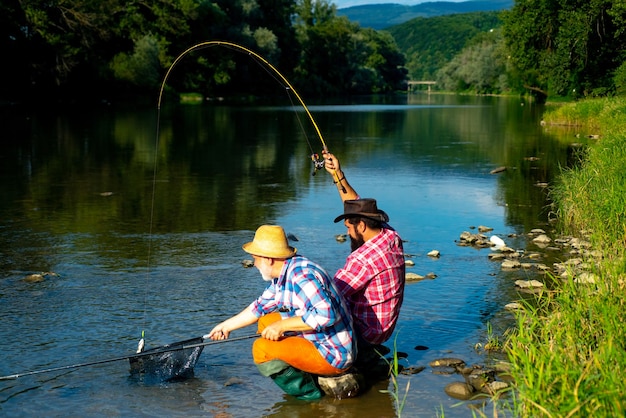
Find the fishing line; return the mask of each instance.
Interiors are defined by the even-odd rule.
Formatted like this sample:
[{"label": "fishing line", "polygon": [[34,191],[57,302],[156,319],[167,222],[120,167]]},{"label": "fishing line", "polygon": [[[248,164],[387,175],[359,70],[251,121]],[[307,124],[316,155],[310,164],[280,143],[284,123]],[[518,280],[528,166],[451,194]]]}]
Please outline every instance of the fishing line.
[{"label": "fishing line", "polygon": [[303,123],[296,109],[296,105],[293,100],[293,95],[289,93],[291,87],[288,85],[286,85],[277,78],[273,72],[272,72],[260,61],[253,56],[251,56],[252,60],[258,64],[265,72],[279,84],[282,86],[291,105],[292,110],[293,109],[301,131],[302,132],[311,153],[311,159],[314,165],[314,169],[312,175],[315,176],[317,170],[324,168],[324,161],[319,159],[319,155],[315,152]]},{"label": "fishing line", "polygon": [[[275,67],[268,61],[260,55],[253,51],[243,46],[231,42],[223,41],[206,41],[195,45],[182,52],[173,62],[168,69],[162,82],[159,94],[157,109],[158,109],[157,123],[159,123],[160,117],[160,112],[164,90],[168,79],[175,66],[182,60],[184,56],[193,51],[216,46],[222,46],[240,52],[246,53],[265,68],[268,73],[271,69],[271,75],[286,89],[287,93],[292,92],[304,110],[310,121],[320,141],[324,151],[328,153],[328,148],[319,128],[316,122],[303,99],[286,77]],[[315,165],[315,170],[319,169],[323,167],[323,160]],[[339,181],[338,174],[334,170],[333,175],[338,183]],[[312,151],[312,148],[308,139],[305,135]],[[342,191],[346,193],[346,189],[342,187]]]},{"label": "fishing line", "polygon": [[[284,88],[293,108],[295,108],[291,93],[295,96],[307,115],[321,143],[323,151],[328,153],[328,148],[319,128],[316,122],[304,101],[294,87],[280,71],[259,54],[243,46],[228,41],[205,41],[190,47],[176,57],[166,72],[160,87],[157,104],[156,132],[151,204],[150,211],[148,253],[148,263],[146,283],[144,297],[143,328],[138,346],[137,353],[141,352],[145,344],[145,328],[147,320],[147,282],[150,275],[150,271],[152,252],[152,235],[153,231],[157,168],[160,133],[161,109],[166,84],[172,72],[177,65],[186,55],[194,51],[219,46],[247,54],[255,62],[262,68],[276,81]],[[302,122],[296,111],[295,113],[311,153],[311,159],[314,166],[313,175],[324,166],[324,162],[314,151]],[[333,169],[333,176],[337,184],[341,184],[338,174]],[[342,192],[347,193],[345,187],[341,185]]]}]

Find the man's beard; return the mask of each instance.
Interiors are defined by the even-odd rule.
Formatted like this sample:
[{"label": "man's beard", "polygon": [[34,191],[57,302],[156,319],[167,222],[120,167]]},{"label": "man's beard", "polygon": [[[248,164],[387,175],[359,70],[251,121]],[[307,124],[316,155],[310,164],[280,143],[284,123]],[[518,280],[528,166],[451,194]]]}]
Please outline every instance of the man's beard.
[{"label": "man's beard", "polygon": [[359,232],[354,231],[356,236],[354,239],[351,235],[350,238],[351,246],[351,250],[354,251],[362,246],[365,242],[363,235]]},{"label": "man's beard", "polygon": [[262,265],[257,267],[257,268],[261,275],[264,281],[271,282],[274,278],[272,277],[271,270],[272,272],[271,267],[269,267],[265,265]]},{"label": "man's beard", "polygon": [[262,272],[261,271],[261,275],[264,281],[270,282],[275,279],[269,274]]}]

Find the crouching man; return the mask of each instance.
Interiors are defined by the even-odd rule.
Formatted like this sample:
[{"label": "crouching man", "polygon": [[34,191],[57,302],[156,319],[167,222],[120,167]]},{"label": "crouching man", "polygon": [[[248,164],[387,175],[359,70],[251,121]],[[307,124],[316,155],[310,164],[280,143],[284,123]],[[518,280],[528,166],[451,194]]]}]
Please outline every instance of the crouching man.
[{"label": "crouching man", "polygon": [[242,249],[254,257],[254,265],[269,284],[260,297],[238,314],[218,324],[204,338],[215,340],[227,339],[232,331],[258,322],[258,331],[261,337],[254,342],[252,349],[253,359],[262,375],[268,376],[285,392],[300,399],[311,400],[320,398],[322,394],[314,375],[337,376],[348,370],[354,361],[356,353],[350,312],[331,278],[322,267],[303,256],[296,254],[297,249],[289,246],[284,230],[280,226],[264,225],[257,229],[253,241],[243,245]]}]

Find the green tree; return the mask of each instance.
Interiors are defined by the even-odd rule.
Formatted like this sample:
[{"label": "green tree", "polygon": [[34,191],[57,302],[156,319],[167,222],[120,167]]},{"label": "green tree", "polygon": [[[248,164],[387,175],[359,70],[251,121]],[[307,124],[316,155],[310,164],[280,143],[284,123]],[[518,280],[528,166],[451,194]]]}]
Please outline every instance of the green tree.
[{"label": "green tree", "polygon": [[51,1],[35,0],[21,0],[20,5],[25,17],[24,28],[31,50],[32,60],[31,75],[32,83],[42,87],[57,87],[73,83],[80,83],[98,71],[102,64],[98,49],[101,39],[106,39],[110,34],[110,28],[114,27],[111,15],[104,4],[97,0],[55,0]]},{"label": "green tree", "polygon": [[336,16],[336,7],[325,0],[302,0],[297,7],[298,19],[296,23],[296,31],[301,48],[299,63],[295,70],[297,83],[306,91],[318,94],[375,93],[387,92],[404,87],[406,72],[404,68],[404,58],[391,36],[386,33],[360,28],[358,24],[350,22],[347,18]]},{"label": "green tree", "polygon": [[161,76],[161,66],[159,60],[159,47],[157,39],[151,35],[147,35],[137,41],[134,50],[132,54],[120,53],[114,57],[111,66],[115,76],[117,79],[126,81],[133,85],[143,87],[154,88],[158,86]]},{"label": "green tree", "polygon": [[610,0],[565,1],[543,0],[523,0],[516,2],[512,10],[505,12],[504,32],[511,60],[526,87],[539,94],[545,96],[549,94],[579,96],[610,94],[615,89],[613,77],[615,71],[626,59],[625,7],[623,3]]},{"label": "green tree", "polygon": [[474,12],[468,13],[427,18],[417,18],[392,27],[388,29],[400,49],[406,55],[406,67],[408,71],[409,78],[413,80],[434,80],[438,71],[465,47],[470,40],[480,33],[486,33],[501,26],[501,21],[499,17],[499,12]]},{"label": "green tree", "polygon": [[451,91],[471,91],[478,94],[499,94],[507,91],[509,87],[506,65],[506,53],[501,30],[494,30],[487,33],[482,33],[471,40],[469,44],[437,73],[437,82],[440,88]]},{"label": "green tree", "polygon": [[[223,40],[236,43],[252,49],[265,57],[298,86],[317,93],[382,92],[394,89],[403,81],[403,56],[388,35],[370,30],[362,30],[358,25],[336,16],[336,7],[326,0],[228,0],[156,0],[151,2],[114,0],[8,0],[0,5],[3,38],[0,43],[6,56],[14,60],[13,70],[3,69],[4,73],[20,81],[19,87],[32,86],[32,91],[57,96],[60,92],[74,97],[86,94],[97,99],[114,94],[138,97],[154,93],[167,69],[182,52],[202,41]],[[274,82],[260,83],[259,70],[249,56],[219,48],[208,50],[195,50],[178,63],[175,71],[169,75],[167,88],[176,91],[196,91],[205,95],[264,94],[276,91]]]}]

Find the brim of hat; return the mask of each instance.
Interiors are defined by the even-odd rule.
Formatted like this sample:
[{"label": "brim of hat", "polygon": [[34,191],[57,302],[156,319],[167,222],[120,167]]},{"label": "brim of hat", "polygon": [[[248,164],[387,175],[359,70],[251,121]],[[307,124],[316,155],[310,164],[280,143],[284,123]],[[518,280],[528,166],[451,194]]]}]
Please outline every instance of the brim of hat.
[{"label": "brim of hat", "polygon": [[358,214],[354,213],[348,214],[342,214],[335,218],[334,223],[336,223],[344,219],[356,217],[361,217],[371,219],[375,221],[384,222],[388,222],[390,217],[382,210],[378,213],[364,214]]},{"label": "brim of hat", "polygon": [[253,242],[248,242],[241,247],[246,252],[250,254],[262,257],[282,259],[286,259],[294,256],[297,252],[297,248],[293,247],[289,247],[283,251],[276,251],[272,252],[265,249],[259,247]]}]

